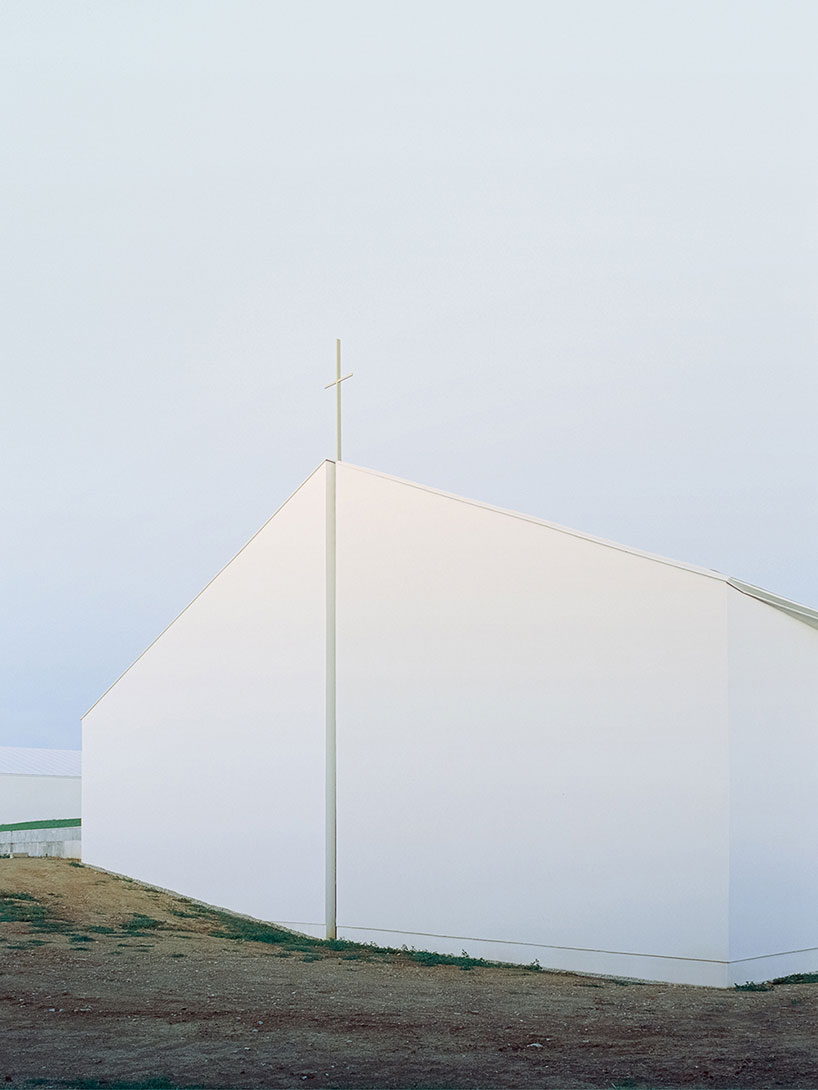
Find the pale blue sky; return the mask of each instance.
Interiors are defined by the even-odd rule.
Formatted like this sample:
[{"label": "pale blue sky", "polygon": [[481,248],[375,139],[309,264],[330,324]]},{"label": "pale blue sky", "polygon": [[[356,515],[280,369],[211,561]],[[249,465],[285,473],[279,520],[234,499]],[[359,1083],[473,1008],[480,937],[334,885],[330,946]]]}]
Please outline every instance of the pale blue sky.
[{"label": "pale blue sky", "polygon": [[818,607],[818,430],[815,425],[818,258],[818,4],[795,2],[391,2],[4,2],[0,7],[3,292],[2,626],[0,744],[78,746],[80,715],[324,457],[333,453],[334,337],[344,339],[345,455],[348,460],[722,571]]}]

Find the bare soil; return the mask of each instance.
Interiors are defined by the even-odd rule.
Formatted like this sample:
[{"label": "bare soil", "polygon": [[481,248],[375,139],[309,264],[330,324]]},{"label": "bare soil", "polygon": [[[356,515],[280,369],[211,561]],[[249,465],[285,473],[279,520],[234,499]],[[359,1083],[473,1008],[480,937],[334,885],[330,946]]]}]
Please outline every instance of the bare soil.
[{"label": "bare soil", "polygon": [[505,967],[420,964],[400,952],[390,954],[342,945],[339,949],[265,929],[121,878],[61,860],[0,859],[0,1090],[4,1087],[332,1087],[343,1088],[818,1087],[818,983],[780,984],[763,991],[727,991],[672,985],[646,984]]}]

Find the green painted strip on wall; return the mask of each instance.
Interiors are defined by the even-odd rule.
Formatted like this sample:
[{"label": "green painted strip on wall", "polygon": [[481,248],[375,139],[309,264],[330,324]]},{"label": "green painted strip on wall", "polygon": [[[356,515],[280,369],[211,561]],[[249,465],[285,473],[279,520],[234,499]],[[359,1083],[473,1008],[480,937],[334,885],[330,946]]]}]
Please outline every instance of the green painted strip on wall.
[{"label": "green painted strip on wall", "polygon": [[81,826],[81,818],[71,818],[69,819],[56,819],[4,824],[0,824],[0,832],[26,830],[77,827]]}]

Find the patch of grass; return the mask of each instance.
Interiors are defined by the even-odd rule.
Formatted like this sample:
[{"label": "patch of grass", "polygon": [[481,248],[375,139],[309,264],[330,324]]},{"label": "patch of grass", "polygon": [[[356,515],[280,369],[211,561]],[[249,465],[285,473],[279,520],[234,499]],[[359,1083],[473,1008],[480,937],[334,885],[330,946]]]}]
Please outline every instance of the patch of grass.
[{"label": "patch of grass", "polygon": [[221,930],[213,932],[214,936],[239,941],[258,942],[266,944],[290,946],[303,951],[313,946],[321,944],[321,940],[315,940],[289,932],[271,925],[237,917],[223,916],[213,913],[217,918],[213,921],[221,924]]},{"label": "patch of grass", "polygon": [[67,865],[74,867],[83,867],[83,863],[76,861],[70,861]]},{"label": "patch of grass", "polygon": [[69,942],[76,944],[87,944],[96,941],[95,939],[88,935],[79,933],[69,934]]},{"label": "patch of grass", "polygon": [[176,958],[181,958],[186,956],[184,953],[180,952],[172,952],[169,957]]},{"label": "patch of grass", "polygon": [[121,931],[127,933],[135,935],[142,934],[148,931],[160,929],[164,926],[161,921],[140,913],[134,913],[130,919],[121,924]]},{"label": "patch of grass", "polygon": [[0,893],[0,922],[24,923],[29,925],[34,931],[54,933],[65,932],[72,930],[72,925],[57,915],[31,895],[26,893]]},{"label": "patch of grass", "polygon": [[91,925],[86,929],[90,932],[96,934],[111,934],[115,933],[116,929],[110,926],[98,925]]},{"label": "patch of grass", "polygon": [[772,990],[773,984],[766,982],[749,982],[749,981],[743,984],[736,984],[735,989],[739,991],[750,992],[764,992]]},{"label": "patch of grass", "polygon": [[314,962],[322,959],[320,954],[316,953],[306,953],[301,959],[302,962]]},{"label": "patch of grass", "polygon": [[806,983],[818,983],[818,971],[811,973],[798,973],[783,977],[773,979],[769,983],[773,985],[783,984]]},{"label": "patch of grass", "polygon": [[[401,952],[403,956],[416,963],[426,966],[444,965],[457,967],[464,970],[471,970],[477,967],[486,967],[496,963],[489,962],[484,959],[470,957],[465,950],[459,955],[444,954],[432,951],[411,949],[404,948]],[[383,952],[393,952],[384,949]]]},{"label": "patch of grass", "polygon": [[25,893],[0,893],[0,914],[4,911],[5,906],[13,906],[17,902],[21,902],[38,903],[32,895]]},{"label": "patch of grass", "polygon": [[353,942],[355,941],[340,939],[323,940],[322,944],[332,951],[337,951],[354,950],[359,948],[360,944]]}]

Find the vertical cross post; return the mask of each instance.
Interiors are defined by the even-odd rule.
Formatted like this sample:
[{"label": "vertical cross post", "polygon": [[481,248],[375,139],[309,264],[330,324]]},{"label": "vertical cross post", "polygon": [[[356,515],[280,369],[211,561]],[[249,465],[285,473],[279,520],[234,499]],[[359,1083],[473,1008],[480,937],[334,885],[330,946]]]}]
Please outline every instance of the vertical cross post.
[{"label": "vertical cross post", "polygon": [[326,385],[325,390],[335,386],[336,390],[336,434],[337,438],[336,447],[336,461],[341,462],[341,383],[352,376],[353,373],[341,377],[341,344],[340,339],[336,339],[336,379],[332,382]]}]

